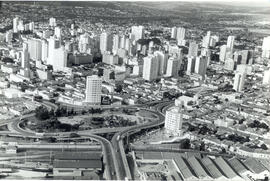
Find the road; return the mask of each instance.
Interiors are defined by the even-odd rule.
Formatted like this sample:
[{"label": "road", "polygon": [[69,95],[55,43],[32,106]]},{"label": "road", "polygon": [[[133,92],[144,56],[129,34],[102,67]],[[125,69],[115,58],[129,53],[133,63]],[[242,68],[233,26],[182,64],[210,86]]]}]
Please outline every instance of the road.
[{"label": "road", "polygon": [[120,180],[129,179],[127,180],[132,180],[131,172],[130,171],[124,150],[123,139],[125,137],[140,131],[142,129],[150,128],[158,126],[164,123],[164,116],[163,109],[172,103],[173,102],[166,102],[154,107],[154,110],[152,110],[146,109],[146,110],[155,114],[160,118],[156,121],[151,122],[140,125],[137,125],[127,128],[124,130],[115,134],[112,139],[112,144],[115,151],[116,149],[116,160],[120,174]]},{"label": "road", "polygon": [[[140,105],[120,106],[116,108],[135,108],[144,109],[143,107],[154,104],[158,104],[156,110],[152,110],[146,109],[146,110],[158,115],[159,118],[158,121],[150,122],[142,125],[138,125],[126,128],[102,128],[103,132],[101,130],[89,131],[75,132],[83,137],[87,137],[97,141],[101,144],[104,158],[105,170],[105,175],[108,180],[123,180],[127,178],[130,180],[132,179],[124,150],[123,139],[127,134],[132,134],[138,132],[142,129],[154,127],[158,125],[163,124],[164,120],[164,117],[160,110],[169,104],[171,104],[171,101],[166,101],[165,103],[157,102],[151,102],[144,105]],[[43,137],[43,135],[37,135],[35,132],[21,129],[19,125],[22,119],[26,119],[36,116],[33,112],[32,114],[28,114],[21,117],[18,117],[8,121],[8,128],[16,133],[13,134],[20,134],[25,137],[29,136],[39,138]],[[116,132],[111,142],[104,138],[100,136],[94,135],[93,133],[107,133],[109,132]],[[41,104],[49,109],[55,110],[59,107],[49,102],[44,102]],[[49,136],[54,136],[60,138],[71,134],[66,132],[64,133],[57,133]],[[107,107],[104,109],[109,109],[112,107]],[[116,139],[119,135],[120,139]]]}]

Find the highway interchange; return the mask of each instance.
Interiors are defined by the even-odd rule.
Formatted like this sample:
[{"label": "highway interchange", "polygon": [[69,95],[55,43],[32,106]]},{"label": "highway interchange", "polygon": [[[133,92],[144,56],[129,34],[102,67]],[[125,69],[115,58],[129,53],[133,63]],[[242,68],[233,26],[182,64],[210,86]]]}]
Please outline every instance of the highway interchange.
[{"label": "highway interchange", "polygon": [[[104,131],[92,132],[81,131],[75,132],[82,137],[87,137],[100,143],[102,147],[103,155],[103,160],[105,167],[105,178],[109,180],[132,180],[132,178],[127,161],[126,155],[124,150],[125,146],[123,140],[125,137],[140,131],[140,130],[149,128],[156,127],[164,123],[164,110],[168,105],[172,104],[172,101],[155,101],[157,102],[152,102],[142,105],[131,105],[127,106],[109,107],[107,106],[103,109],[109,109],[113,108],[115,109],[128,108],[140,110],[143,109],[152,113],[158,116],[160,118],[156,121],[154,121],[143,124],[123,128],[119,129],[111,128],[106,128],[105,132],[110,133],[115,133],[111,141],[106,139],[101,136],[95,135],[98,133],[104,133]],[[64,137],[69,136],[71,132],[52,133],[38,134],[32,131],[22,129],[19,125],[22,119],[27,119],[35,116],[34,112],[21,117],[17,117],[11,120],[5,122],[1,122],[1,125],[7,125],[9,130],[10,130],[10,134],[15,134],[20,135],[23,137],[39,138],[48,136],[52,137],[60,138]],[[59,107],[57,105],[50,102],[45,101],[41,104],[50,110],[51,109],[55,110]],[[73,109],[77,107],[75,106],[65,104],[64,106]],[[153,105],[150,110],[148,107],[152,105]]]}]

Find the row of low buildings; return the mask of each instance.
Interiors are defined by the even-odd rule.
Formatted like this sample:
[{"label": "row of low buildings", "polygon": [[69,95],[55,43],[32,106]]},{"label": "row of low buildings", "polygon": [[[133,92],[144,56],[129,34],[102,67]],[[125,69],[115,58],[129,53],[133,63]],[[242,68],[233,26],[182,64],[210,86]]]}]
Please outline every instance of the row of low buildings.
[{"label": "row of low buildings", "polygon": [[243,180],[251,180],[264,179],[269,177],[269,164],[270,164],[269,160],[261,160],[250,158],[243,160],[236,158],[231,158],[207,156],[201,156],[197,154],[194,156],[189,156],[183,153],[165,152],[137,151],[133,152],[133,156],[135,160],[135,171],[137,171],[141,180],[161,180],[165,178],[168,180],[234,180],[238,181]]}]

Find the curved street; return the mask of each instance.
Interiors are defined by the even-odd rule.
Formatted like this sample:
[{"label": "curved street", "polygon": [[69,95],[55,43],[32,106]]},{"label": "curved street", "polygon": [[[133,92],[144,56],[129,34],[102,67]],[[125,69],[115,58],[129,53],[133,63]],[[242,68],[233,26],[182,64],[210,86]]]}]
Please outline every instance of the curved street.
[{"label": "curved street", "polygon": [[[158,125],[163,124],[164,120],[164,116],[162,112],[163,108],[167,106],[173,102],[169,101],[165,101],[163,102],[160,101],[156,102],[151,102],[146,105],[139,105],[123,106],[120,108],[135,108],[148,111],[158,116],[158,120],[156,121],[145,123],[145,124],[128,127],[114,128],[105,128],[105,130],[102,128],[98,130],[86,131],[81,131],[75,132],[79,135],[85,137],[89,137],[94,140],[98,141],[102,145],[102,149],[104,157],[105,171],[106,179],[111,180],[122,180],[126,179],[130,180],[132,179],[128,164],[127,163],[126,155],[124,151],[124,147],[123,140],[125,136],[138,132],[142,129],[154,127]],[[47,133],[40,135],[30,130],[26,130],[22,129],[19,125],[22,121],[22,119],[28,119],[34,117],[36,113],[30,113],[13,119],[6,122],[2,123],[2,125],[7,125],[12,134],[19,134],[23,137],[31,137],[40,138],[44,136],[53,136],[59,138],[69,135],[72,132],[65,132],[57,133],[53,134]],[[104,138],[94,134],[107,133],[112,133],[116,132],[113,137],[111,141]],[[54,111],[59,107],[52,103],[48,102],[44,102],[41,104],[50,110],[53,109]],[[152,109],[142,108],[145,106],[154,105],[152,104],[156,104]],[[104,109],[111,109],[108,106]],[[64,106],[69,106],[68,104]]]}]

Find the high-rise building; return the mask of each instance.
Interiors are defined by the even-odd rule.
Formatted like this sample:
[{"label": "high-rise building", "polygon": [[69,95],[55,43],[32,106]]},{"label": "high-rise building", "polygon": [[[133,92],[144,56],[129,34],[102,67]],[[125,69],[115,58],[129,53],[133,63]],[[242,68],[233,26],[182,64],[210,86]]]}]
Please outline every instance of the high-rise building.
[{"label": "high-rise building", "polygon": [[235,63],[237,64],[241,64],[242,59],[241,61],[242,58],[241,53],[239,51],[235,51],[237,52],[234,52],[233,57]]},{"label": "high-rise building", "polygon": [[226,45],[222,45],[220,48],[219,59],[221,62],[225,62],[226,57],[227,47]]},{"label": "high-rise building", "polygon": [[91,75],[93,76],[87,76],[86,83],[85,98],[85,102],[89,103],[90,104],[101,104],[101,93],[102,83],[102,79],[96,75]]},{"label": "high-rise building", "polygon": [[207,66],[209,66],[211,61],[211,53],[210,49],[206,48],[202,48],[201,51],[201,56],[206,56],[207,60]]},{"label": "high-rise building", "polygon": [[251,75],[252,73],[253,67],[251,65],[243,64],[239,64],[238,66],[237,64],[236,71],[237,72],[242,72],[248,74],[246,75]]},{"label": "high-rise building", "polygon": [[43,62],[47,61],[48,56],[48,52],[49,46],[47,41],[46,40],[42,40],[42,51],[41,55],[42,55],[41,59]]},{"label": "high-rise building", "polygon": [[190,42],[188,54],[188,57],[192,57],[190,56],[196,57],[198,53],[198,45],[195,41],[191,41],[193,42]]},{"label": "high-rise building", "polygon": [[265,69],[263,79],[262,83],[265,85],[268,85],[269,87],[270,83],[270,69],[266,70]]},{"label": "high-rise building", "polygon": [[18,32],[18,28],[19,18],[17,17],[16,16],[13,20],[13,32],[16,33]]},{"label": "high-rise building", "polygon": [[270,58],[270,36],[266,37],[263,39],[262,50],[262,57],[265,58]]},{"label": "high-rise building", "polygon": [[85,33],[81,35],[80,36],[78,44],[78,49],[80,53],[86,53],[88,49],[90,46],[89,47],[90,42],[90,38],[88,34],[86,33]]},{"label": "high-rise building", "polygon": [[128,38],[124,39],[126,40],[124,49],[128,51],[129,52],[131,45],[131,40]]},{"label": "high-rise building", "polygon": [[157,58],[159,63],[159,66],[158,71],[159,69],[158,74],[158,75],[162,75],[165,74],[167,67],[168,55],[166,53],[159,51],[155,51],[154,54]]},{"label": "high-rise building", "polygon": [[138,39],[143,39],[144,37],[144,26],[132,26],[131,29],[131,35],[133,35],[135,39],[135,41],[140,40]]},{"label": "high-rise building", "polygon": [[169,133],[170,133],[174,134],[179,135],[181,134],[183,119],[183,114],[181,109],[183,108],[176,106],[166,111],[165,122],[165,126],[164,124],[165,130]]},{"label": "high-rise building", "polygon": [[34,31],[34,26],[35,28],[34,23],[35,22],[30,22],[29,25],[29,29],[30,31]]},{"label": "high-rise building", "polygon": [[201,57],[196,57],[195,67],[194,71],[195,73],[200,75],[204,78],[206,73],[207,65],[207,60],[206,56],[199,56]]},{"label": "high-rise building", "polygon": [[177,33],[176,37],[178,42],[179,42],[185,39],[185,28],[181,27],[180,27],[178,28],[177,29]]},{"label": "high-rise building", "polygon": [[23,43],[22,57],[21,60],[21,67],[24,69],[29,68],[29,59],[28,44],[27,43]]},{"label": "high-rise building", "polygon": [[120,47],[120,36],[117,34],[116,33],[113,37],[113,45],[112,50],[113,54],[117,54],[117,52]]},{"label": "high-rise building", "polygon": [[235,37],[236,36],[228,36],[227,43],[227,49],[232,52],[233,52],[234,43]]},{"label": "high-rise building", "polygon": [[177,28],[176,27],[172,27],[171,30],[171,38],[176,39],[177,33]]},{"label": "high-rise building", "polygon": [[28,48],[30,59],[37,61],[37,60],[41,60],[42,54],[42,43],[41,39],[31,38],[27,40]]},{"label": "high-rise building", "polygon": [[64,71],[65,67],[67,67],[67,51],[66,51],[64,46],[62,46],[59,48],[54,50],[54,55],[53,59],[54,59],[52,66],[53,66],[53,70],[56,71]]},{"label": "high-rise building", "polygon": [[126,41],[126,36],[124,35],[123,34],[120,38],[120,48],[123,48],[124,50]]},{"label": "high-rise building", "polygon": [[18,26],[17,27],[18,31],[24,31],[24,25],[23,20],[19,20],[18,22]]},{"label": "high-rise building", "polygon": [[54,60],[53,56],[54,58],[55,49],[61,48],[60,47],[60,40],[53,36],[51,36],[48,41],[48,57],[47,64],[53,65]]},{"label": "high-rise building", "polygon": [[56,19],[52,17],[49,19],[49,24],[51,27],[55,27],[56,25]]},{"label": "high-rise building", "polygon": [[159,63],[157,57],[151,54],[146,57],[144,57],[143,72],[143,79],[150,81],[155,80],[158,76],[158,67]]},{"label": "high-rise building", "polygon": [[248,60],[251,58],[251,54],[250,51],[246,50],[242,50],[241,53],[241,64],[248,64]]},{"label": "high-rise building", "polygon": [[55,27],[54,31],[54,35],[58,38],[61,39],[61,28],[59,27]]},{"label": "high-rise building", "polygon": [[244,72],[238,72],[235,74],[234,81],[233,89],[238,92],[241,92],[243,88],[245,83],[246,73]]},{"label": "high-rise building", "polygon": [[233,71],[235,68],[235,61],[233,59],[229,58],[228,58],[225,60],[224,69],[231,71]]},{"label": "high-rise building", "polygon": [[211,36],[211,32],[209,31],[207,31],[207,35],[205,36],[204,36],[202,45],[204,48],[208,48],[210,43]]},{"label": "high-rise building", "polygon": [[112,49],[113,42],[112,38],[113,38],[111,34],[106,32],[103,32],[100,36],[100,50],[102,54],[107,51],[110,51],[111,53]]},{"label": "high-rise building", "polygon": [[178,57],[182,57],[182,48],[180,48],[176,45],[170,45],[169,48],[169,53],[172,57],[175,53]]},{"label": "high-rise building", "polygon": [[174,77],[178,75],[178,72],[179,68],[178,70],[179,65],[179,61],[176,56],[172,56],[174,57],[170,57],[168,61],[167,66],[166,76],[172,76]]},{"label": "high-rise building", "polygon": [[217,42],[219,42],[219,37],[215,35],[213,36],[211,36],[209,44],[210,47],[215,47]]},{"label": "high-rise building", "polygon": [[11,43],[13,38],[13,34],[12,31],[7,31],[5,37],[5,43],[6,41],[9,45]]},{"label": "high-rise building", "polygon": [[187,71],[186,74],[188,75],[192,75],[190,74],[194,73],[195,68],[195,64],[196,58],[194,57],[188,57]]},{"label": "high-rise building", "polygon": [[110,65],[114,65],[118,64],[119,59],[118,55],[114,55],[109,53],[110,52],[106,52],[103,54],[102,61],[102,62]]}]

